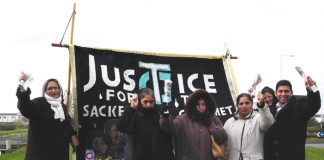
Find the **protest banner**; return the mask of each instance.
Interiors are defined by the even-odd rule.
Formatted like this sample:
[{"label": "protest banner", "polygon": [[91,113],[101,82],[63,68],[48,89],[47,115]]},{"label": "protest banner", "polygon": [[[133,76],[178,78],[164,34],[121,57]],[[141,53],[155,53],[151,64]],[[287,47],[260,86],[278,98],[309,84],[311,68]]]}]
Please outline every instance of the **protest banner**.
[{"label": "protest banner", "polygon": [[86,139],[88,134],[94,130],[104,130],[104,124],[111,119],[118,119],[129,105],[132,94],[137,92],[140,88],[153,88],[156,100],[156,104],[161,104],[164,97],[164,87],[165,81],[172,80],[172,92],[168,102],[176,108],[176,114],[180,114],[184,112],[184,106],[188,97],[195,89],[200,88],[204,89],[210,93],[215,99],[218,106],[215,114],[220,117],[223,123],[234,114],[235,110],[234,100],[236,97],[233,92],[233,81],[230,77],[229,70],[225,64],[226,60],[223,56],[191,56],[168,54],[122,51],[106,49],[99,49],[76,46],[70,46],[70,61],[72,70],[73,88],[73,96],[74,108],[76,115],[80,144],[77,151],[77,159],[84,159],[85,149],[87,148]]}]

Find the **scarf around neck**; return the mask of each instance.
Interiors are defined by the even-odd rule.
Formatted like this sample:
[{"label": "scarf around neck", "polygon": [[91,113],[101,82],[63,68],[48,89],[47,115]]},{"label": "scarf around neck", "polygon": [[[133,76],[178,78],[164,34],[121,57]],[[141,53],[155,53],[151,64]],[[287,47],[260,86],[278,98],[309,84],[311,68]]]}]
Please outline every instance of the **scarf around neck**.
[{"label": "scarf around neck", "polygon": [[51,106],[51,108],[54,112],[54,119],[60,119],[61,122],[65,120],[65,116],[61,102],[62,101],[62,97],[60,96],[59,98],[55,99],[49,96],[45,93],[44,96],[47,101]]}]

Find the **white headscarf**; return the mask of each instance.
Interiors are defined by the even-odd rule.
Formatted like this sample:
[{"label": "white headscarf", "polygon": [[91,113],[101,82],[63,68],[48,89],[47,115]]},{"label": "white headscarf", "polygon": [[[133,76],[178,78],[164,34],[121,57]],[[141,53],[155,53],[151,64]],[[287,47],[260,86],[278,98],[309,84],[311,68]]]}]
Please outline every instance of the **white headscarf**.
[{"label": "white headscarf", "polygon": [[[61,102],[62,104],[62,88],[58,80],[54,79],[50,79],[46,81],[43,86],[43,95],[47,101],[51,106],[51,108],[54,112],[54,119],[60,119],[61,122],[65,120],[65,116],[63,108]],[[45,91],[46,91],[47,86],[50,81],[53,81],[57,83],[60,89],[60,94],[59,98],[56,99],[51,97],[47,95]]]}]

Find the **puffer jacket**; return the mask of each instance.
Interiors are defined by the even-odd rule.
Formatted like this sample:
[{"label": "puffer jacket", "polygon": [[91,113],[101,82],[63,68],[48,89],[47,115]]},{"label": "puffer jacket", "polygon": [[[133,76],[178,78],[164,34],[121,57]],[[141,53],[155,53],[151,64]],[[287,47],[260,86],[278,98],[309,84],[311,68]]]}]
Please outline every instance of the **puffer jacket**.
[{"label": "puffer jacket", "polygon": [[[212,160],[211,145],[211,134],[215,137],[220,144],[224,144],[227,140],[227,136],[222,124],[219,118],[215,116],[216,105],[213,99],[209,94],[209,93],[203,90],[198,90],[191,94],[188,99],[185,108],[185,113],[174,118],[173,116],[165,117],[161,116],[160,122],[162,129],[175,136],[175,152],[176,160]],[[197,119],[198,115],[196,107],[197,101],[203,98],[206,102],[206,107],[209,113],[206,117],[210,118],[211,124],[208,126],[204,125],[201,121]]]}]

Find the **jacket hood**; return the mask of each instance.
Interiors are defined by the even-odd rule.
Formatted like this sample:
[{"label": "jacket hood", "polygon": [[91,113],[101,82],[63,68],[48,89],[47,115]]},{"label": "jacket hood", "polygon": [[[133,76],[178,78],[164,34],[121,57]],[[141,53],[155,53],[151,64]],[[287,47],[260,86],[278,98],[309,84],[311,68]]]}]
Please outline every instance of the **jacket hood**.
[{"label": "jacket hood", "polygon": [[197,90],[188,96],[187,102],[185,106],[186,113],[188,114],[189,118],[193,119],[194,121],[198,115],[198,111],[196,108],[196,106],[198,102],[200,99],[204,99],[206,103],[206,106],[207,116],[210,117],[214,116],[217,106],[216,102],[212,96],[206,91],[203,89],[197,89]]}]

